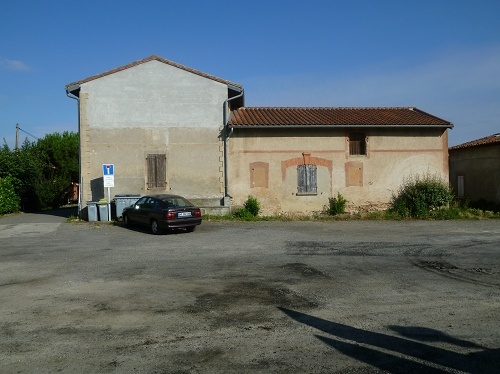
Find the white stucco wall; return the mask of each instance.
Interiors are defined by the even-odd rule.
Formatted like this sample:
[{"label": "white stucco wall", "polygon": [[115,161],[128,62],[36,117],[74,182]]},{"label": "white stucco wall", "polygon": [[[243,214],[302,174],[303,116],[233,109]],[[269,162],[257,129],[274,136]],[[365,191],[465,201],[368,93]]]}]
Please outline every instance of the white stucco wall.
[{"label": "white stucco wall", "polygon": [[[82,184],[83,202],[105,197],[98,186],[102,173],[101,164],[112,162],[115,166],[115,187],[111,189],[111,195],[131,193],[144,195],[150,193],[176,193],[192,198],[221,198],[223,189],[222,143],[219,136],[223,121],[223,104],[228,90],[226,85],[158,61],[154,60],[81,84],[80,97],[80,120]],[[147,171],[146,156],[155,153],[167,154],[167,188],[148,190],[146,183]]]},{"label": "white stucco wall", "polygon": [[90,126],[97,128],[119,128],[132,127],[136,128],[167,127],[199,127],[218,128],[222,123],[222,108],[223,102],[227,97],[227,86],[223,84],[158,61],[153,60],[128,69],[114,73],[86,83],[81,86],[81,93],[88,93],[86,119]]}]

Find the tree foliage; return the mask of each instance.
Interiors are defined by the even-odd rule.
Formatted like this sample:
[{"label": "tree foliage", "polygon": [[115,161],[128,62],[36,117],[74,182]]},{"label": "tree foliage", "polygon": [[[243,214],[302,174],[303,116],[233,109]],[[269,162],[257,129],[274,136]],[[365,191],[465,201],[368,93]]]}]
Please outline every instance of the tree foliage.
[{"label": "tree foliage", "polygon": [[67,203],[71,185],[78,182],[79,168],[78,156],[79,148],[78,134],[71,132],[49,134],[35,142],[30,142],[26,139],[22,146],[15,150],[10,150],[6,143],[0,150],[0,178],[9,176],[16,195],[20,197],[22,210],[34,210],[47,207],[56,208]]},{"label": "tree foliage", "polygon": [[0,178],[0,215],[3,214],[15,212],[19,211],[19,198],[16,194],[14,188],[12,177],[8,176]]}]

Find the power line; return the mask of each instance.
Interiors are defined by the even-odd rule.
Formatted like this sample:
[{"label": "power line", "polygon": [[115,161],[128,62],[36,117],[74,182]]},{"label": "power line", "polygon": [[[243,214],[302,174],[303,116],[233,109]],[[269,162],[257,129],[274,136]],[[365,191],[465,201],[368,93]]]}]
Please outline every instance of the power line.
[{"label": "power line", "polygon": [[35,136],[20,128],[19,124],[16,124],[16,138],[15,149],[18,149],[19,143],[19,130],[32,137],[38,140],[39,140],[39,138]]}]

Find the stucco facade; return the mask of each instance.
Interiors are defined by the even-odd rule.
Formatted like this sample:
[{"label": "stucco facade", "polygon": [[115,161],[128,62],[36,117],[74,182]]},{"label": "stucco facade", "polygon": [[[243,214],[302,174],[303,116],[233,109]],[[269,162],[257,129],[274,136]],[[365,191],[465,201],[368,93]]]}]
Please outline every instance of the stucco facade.
[{"label": "stucco facade", "polygon": [[[84,206],[87,201],[95,201],[108,197],[103,185],[102,164],[114,164],[114,186],[111,190],[111,198],[117,194],[176,193],[195,200],[219,201],[223,196],[224,187],[223,144],[221,135],[226,100],[232,95],[236,96],[239,86],[153,56],[147,59],[68,85],[66,90],[79,98],[79,121],[81,176],[81,199]],[[162,167],[160,184],[155,182],[156,175],[150,175],[157,164]]]},{"label": "stucco facade", "polygon": [[111,198],[119,194],[173,193],[182,195],[201,205],[239,206],[251,195],[258,198],[265,214],[288,212],[309,213],[322,210],[330,198],[341,192],[353,210],[364,208],[384,208],[405,178],[422,173],[437,174],[448,180],[448,148],[447,131],[453,124],[414,108],[245,108],[242,86],[172,62],[154,55],[113,70],[66,85],[67,95],[79,100],[80,163],[80,197],[82,209],[89,202],[108,197],[103,184],[102,164],[114,164],[114,186],[111,190]]},{"label": "stucco facade", "polygon": [[[313,129],[235,129],[230,139],[230,182],[229,190],[235,204],[242,204],[250,194],[258,198],[266,214],[286,213],[309,213],[322,210],[328,203],[328,198],[340,194],[348,200],[348,208],[354,211],[385,208],[390,200],[405,179],[418,174],[428,173],[437,174],[444,180],[448,180],[447,128],[419,129],[367,128],[363,129],[366,139],[366,155],[351,155],[349,151],[349,134],[353,129],[346,128],[332,129],[319,128]],[[316,165],[317,191],[310,193],[299,193],[298,188],[298,165]]]},{"label": "stucco facade", "polygon": [[469,142],[456,146],[450,148],[449,152],[450,168],[450,183],[457,196],[472,202],[476,202],[480,200],[496,204],[500,204],[500,134],[496,134],[490,136]]}]

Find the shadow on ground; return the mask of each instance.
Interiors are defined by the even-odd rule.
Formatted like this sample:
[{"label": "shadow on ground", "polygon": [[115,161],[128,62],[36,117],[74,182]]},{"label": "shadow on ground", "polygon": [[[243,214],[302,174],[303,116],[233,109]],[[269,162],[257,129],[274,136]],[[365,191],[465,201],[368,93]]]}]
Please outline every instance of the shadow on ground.
[{"label": "shadow on ground", "polygon": [[[500,357],[500,349],[487,349],[471,342],[455,338],[438,330],[420,327],[388,326],[389,329],[402,336],[401,337],[359,329],[351,326],[326,320],[285,308],[279,307],[281,311],[296,321],[316,329],[330,336],[315,335],[319,340],[338,351],[368,365],[392,373],[448,373],[456,370],[469,373],[490,373],[498,371],[498,357]],[[474,349],[472,353],[464,354],[430,345],[430,344],[442,342],[452,345]]]},{"label": "shadow on ground", "polygon": [[32,214],[43,215],[48,215],[67,218],[72,217],[77,217],[78,213],[78,207],[76,206],[72,206],[70,207],[66,207],[57,209],[47,210],[32,212]]}]

